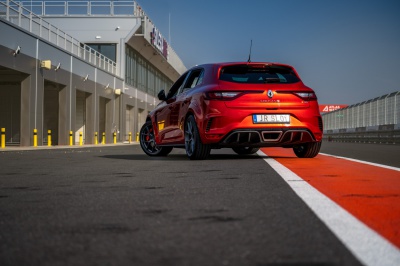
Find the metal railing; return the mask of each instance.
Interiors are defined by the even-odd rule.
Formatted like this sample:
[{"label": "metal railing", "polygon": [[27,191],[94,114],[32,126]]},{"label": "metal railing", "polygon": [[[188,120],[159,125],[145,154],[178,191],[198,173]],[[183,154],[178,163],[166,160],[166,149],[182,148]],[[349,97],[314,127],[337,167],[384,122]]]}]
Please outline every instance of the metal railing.
[{"label": "metal railing", "polygon": [[113,16],[144,16],[144,11],[135,3],[137,2],[130,0],[132,1],[20,1],[21,5],[25,8],[40,16]]},{"label": "metal railing", "polygon": [[[42,17],[55,17],[60,16],[81,17],[85,17],[89,16],[93,17],[100,16],[114,17],[118,16],[139,17],[143,18],[143,22],[146,26],[144,27],[151,30],[155,25],[137,2],[133,0],[129,1],[89,1],[20,1],[19,3],[25,8]],[[178,66],[179,71],[182,73],[187,70],[172,47],[168,45],[168,51],[171,63]],[[149,32],[146,32],[145,38],[149,39]]]},{"label": "metal railing", "polygon": [[[0,0],[0,17],[22,28],[59,47],[60,47],[81,59],[99,68],[115,75],[119,75],[116,62],[108,58],[85,44],[80,42],[56,27],[52,25],[39,16],[33,13],[31,9],[25,8],[21,3],[10,0]],[[41,2],[44,4],[47,2]]]}]

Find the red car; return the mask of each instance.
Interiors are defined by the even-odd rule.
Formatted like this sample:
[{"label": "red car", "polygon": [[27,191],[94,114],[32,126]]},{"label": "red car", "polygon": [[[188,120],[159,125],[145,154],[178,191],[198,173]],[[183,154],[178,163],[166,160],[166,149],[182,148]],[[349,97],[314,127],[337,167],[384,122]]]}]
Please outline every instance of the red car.
[{"label": "red car", "polygon": [[240,62],[236,63],[224,63],[206,64],[193,67],[181,76],[174,84],[167,93],[163,89],[158,95],[160,102],[156,108],[150,113],[140,131],[140,143],[143,150],[148,156],[167,156],[174,147],[185,148],[187,155],[190,159],[205,159],[210,153],[210,149],[231,148],[238,154],[242,155],[256,153],[260,147],[277,147],[292,148],[297,157],[306,158],[315,157],[319,152],[321,145],[323,126],[316,95],[312,89],[304,85],[295,69],[288,65],[273,63],[255,63]]}]

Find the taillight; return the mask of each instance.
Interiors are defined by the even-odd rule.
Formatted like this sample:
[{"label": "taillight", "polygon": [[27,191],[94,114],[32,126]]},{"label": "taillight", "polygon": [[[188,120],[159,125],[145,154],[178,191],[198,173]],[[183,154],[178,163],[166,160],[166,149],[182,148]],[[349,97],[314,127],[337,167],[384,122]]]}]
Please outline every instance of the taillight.
[{"label": "taillight", "polygon": [[313,92],[295,92],[293,93],[302,99],[308,101],[313,100],[317,100],[317,97],[315,93]]},{"label": "taillight", "polygon": [[239,96],[242,92],[232,91],[214,91],[206,93],[206,95],[208,99],[221,100],[231,100]]}]

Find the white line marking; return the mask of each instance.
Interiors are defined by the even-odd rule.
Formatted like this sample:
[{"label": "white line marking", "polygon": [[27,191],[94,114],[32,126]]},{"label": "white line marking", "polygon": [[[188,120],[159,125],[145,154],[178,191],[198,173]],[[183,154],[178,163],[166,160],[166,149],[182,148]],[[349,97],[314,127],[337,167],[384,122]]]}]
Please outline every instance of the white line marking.
[{"label": "white line marking", "polygon": [[[265,158],[264,160],[281,176],[294,191],[312,210],[322,222],[324,222],[327,226],[338,238],[353,254],[362,264],[369,266],[375,266],[379,265],[386,266],[400,265],[400,250],[376,232],[371,229],[344,209],[313,187],[307,182],[295,182],[304,180],[287,168],[272,158]],[[258,150],[258,155],[263,156],[267,155]]]},{"label": "white line marking", "polygon": [[332,155],[331,154],[319,153],[320,154],[325,156],[329,156],[331,157],[343,159],[356,162],[370,165],[379,167],[393,170],[398,171],[400,171],[400,168],[384,165],[370,162],[354,159],[340,156]]}]

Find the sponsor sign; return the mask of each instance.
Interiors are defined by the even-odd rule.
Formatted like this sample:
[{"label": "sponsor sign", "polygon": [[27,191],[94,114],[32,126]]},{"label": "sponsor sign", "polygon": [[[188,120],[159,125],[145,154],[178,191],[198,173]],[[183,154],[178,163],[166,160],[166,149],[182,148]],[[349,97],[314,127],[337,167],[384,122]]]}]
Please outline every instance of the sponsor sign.
[{"label": "sponsor sign", "polygon": [[151,43],[156,49],[160,51],[163,56],[167,59],[168,59],[168,44],[161,34],[161,32],[155,27],[154,26],[152,32],[150,32],[150,37]]},{"label": "sponsor sign", "polygon": [[324,113],[333,111],[347,107],[349,106],[347,105],[333,104],[330,104],[326,105],[319,105],[319,109],[321,113]]}]

